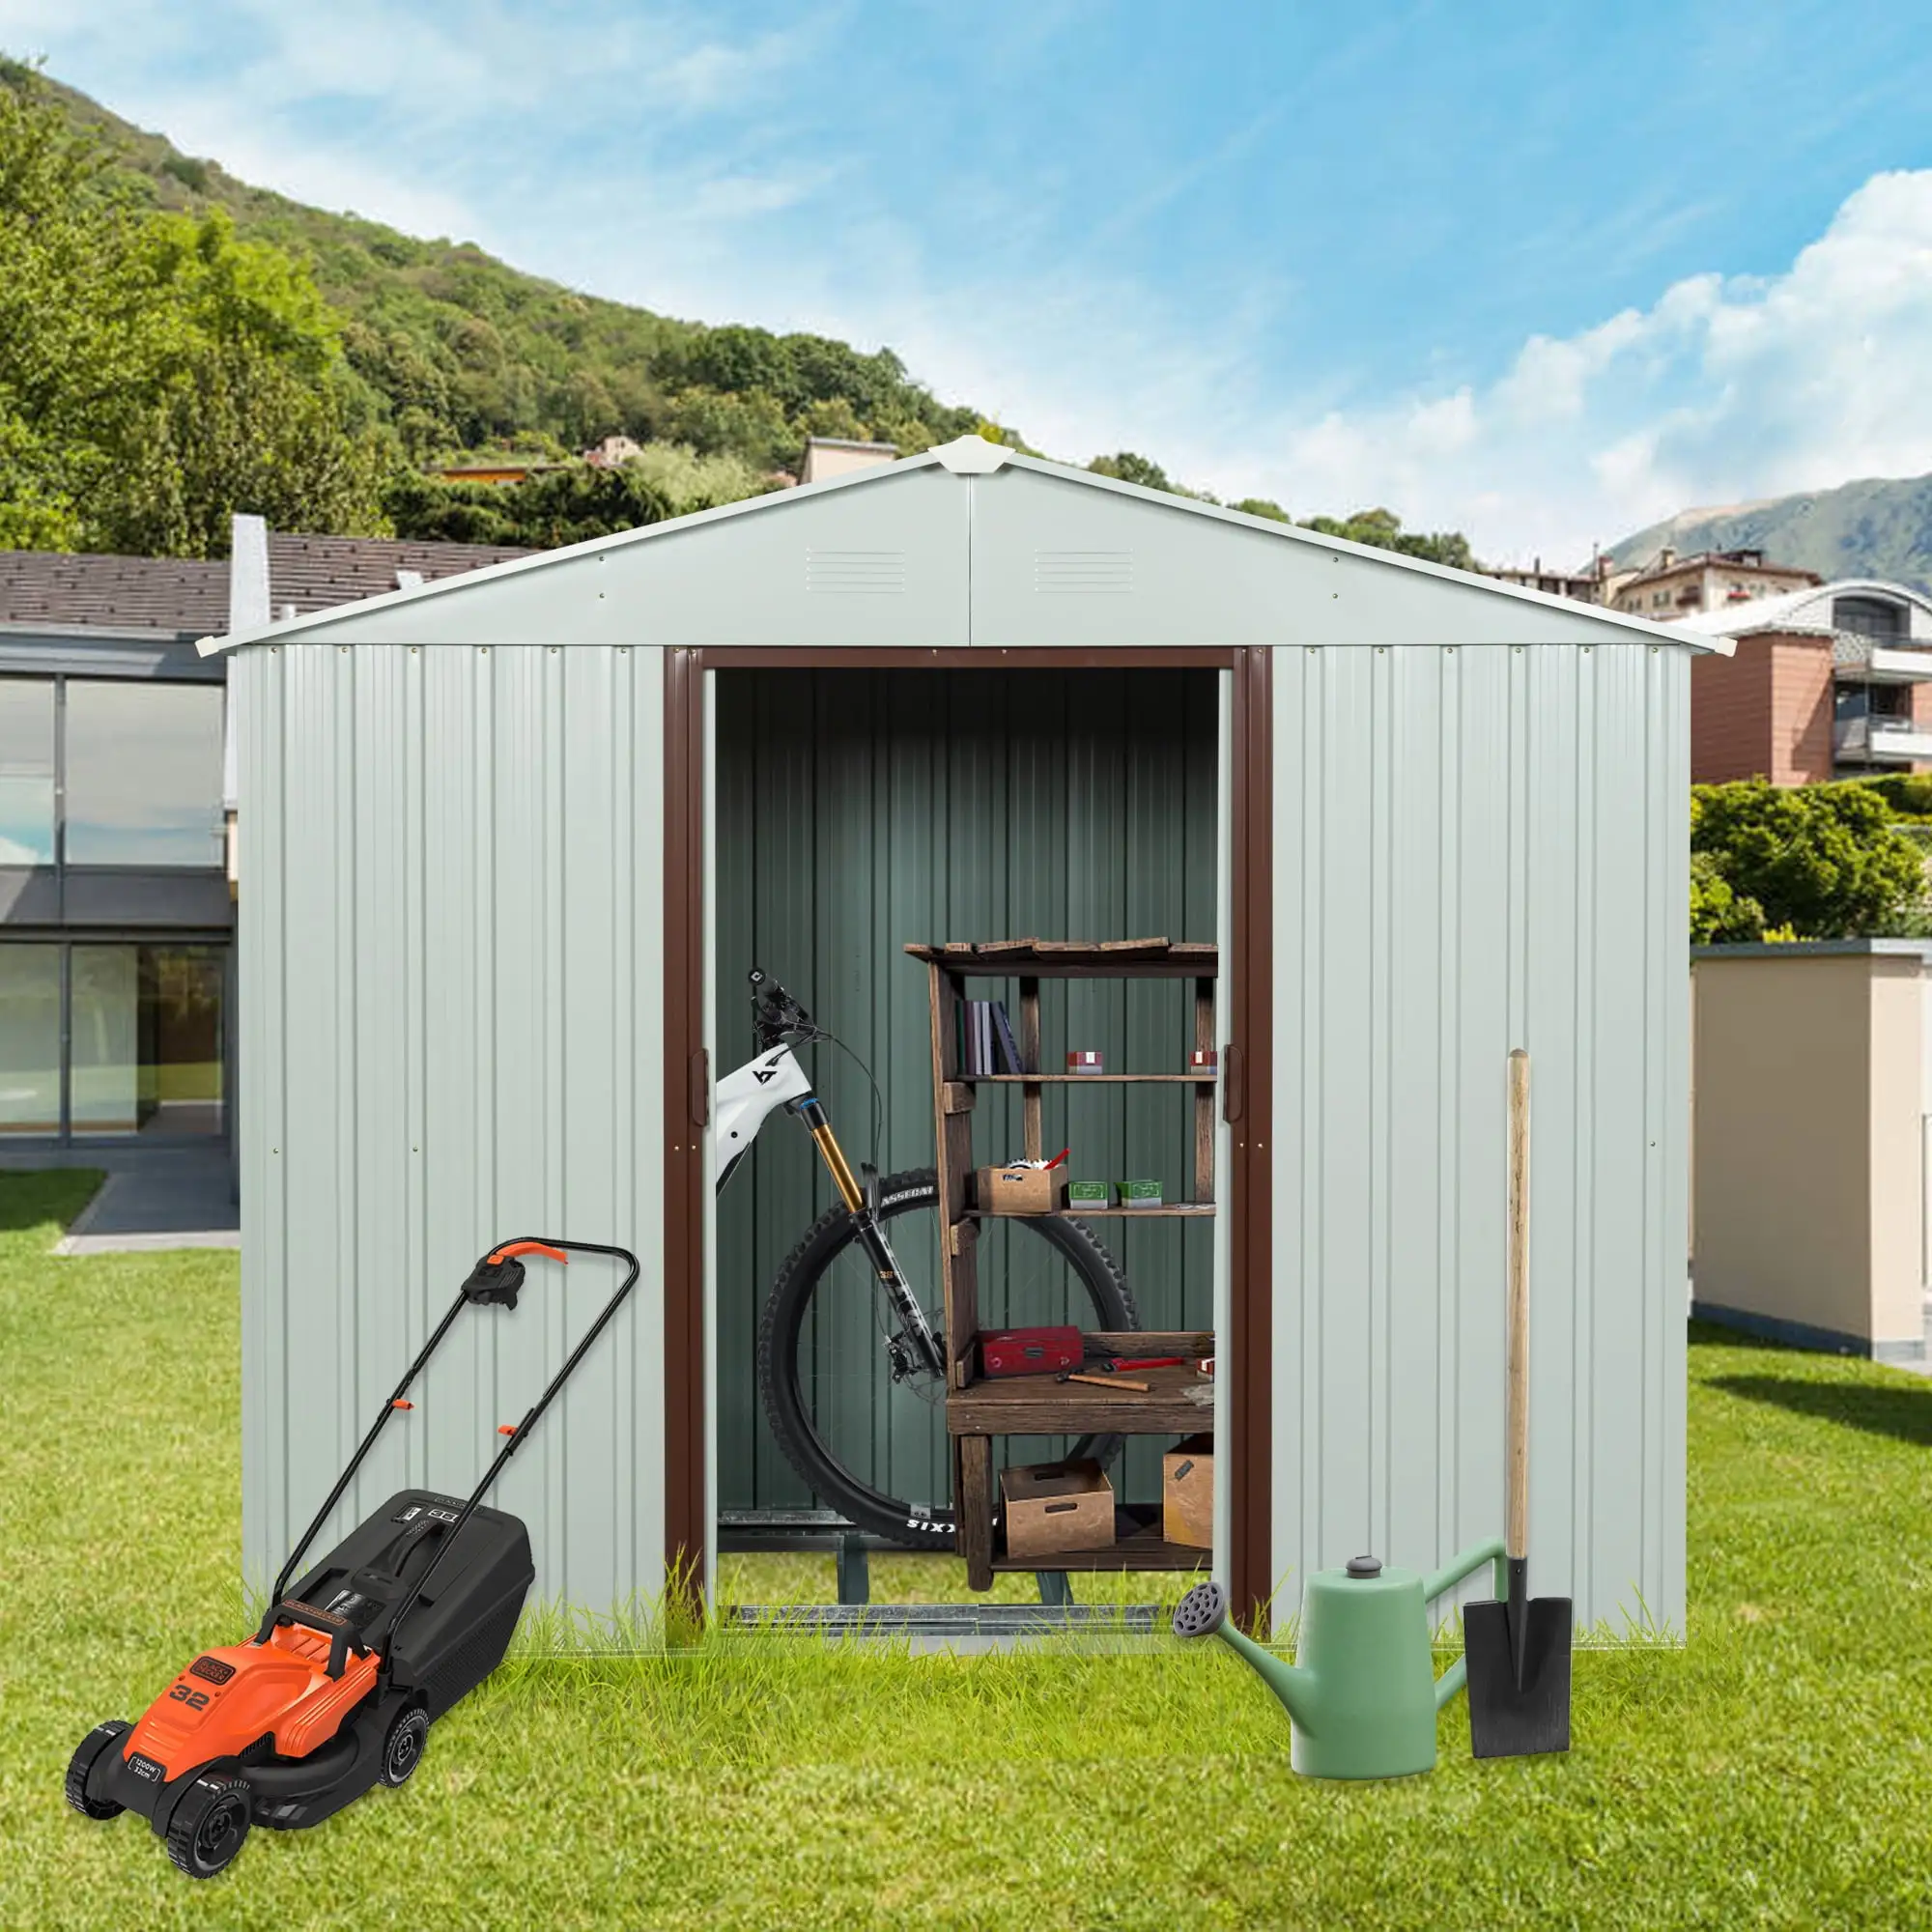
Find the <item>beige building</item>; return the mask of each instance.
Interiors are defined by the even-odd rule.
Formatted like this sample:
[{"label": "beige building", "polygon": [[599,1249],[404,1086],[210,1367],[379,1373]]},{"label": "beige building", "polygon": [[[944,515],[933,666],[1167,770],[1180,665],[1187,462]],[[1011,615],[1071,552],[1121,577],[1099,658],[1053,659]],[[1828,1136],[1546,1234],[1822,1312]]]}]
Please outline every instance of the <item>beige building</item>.
[{"label": "beige building", "polygon": [[600,468],[617,468],[641,456],[644,448],[639,441],[626,434],[614,433],[604,437],[599,442],[580,452],[582,460],[590,466]]},{"label": "beige building", "polygon": [[1706,551],[1683,557],[1667,546],[1649,562],[1633,573],[1612,577],[1605,600],[1616,610],[1662,622],[1699,612],[1714,612],[1757,599],[1808,588],[1824,582],[1816,572],[1767,562],[1761,550]]},{"label": "beige building", "polygon": [[1576,572],[1545,567],[1539,556],[1528,566],[1501,566],[1485,569],[1482,574],[1515,585],[1589,604],[1608,604],[1606,586],[1613,573],[1609,557],[1600,554]]},{"label": "beige building", "polygon": [[889,443],[868,442],[824,438],[809,438],[806,442],[799,479],[800,484],[810,484],[895,461],[897,455],[896,445]]},{"label": "beige building", "polygon": [[1806,1347],[1911,1363],[1925,1360],[1927,1126],[1932,1118],[1932,945],[1916,940],[1874,940],[1692,949],[1692,1316]]}]

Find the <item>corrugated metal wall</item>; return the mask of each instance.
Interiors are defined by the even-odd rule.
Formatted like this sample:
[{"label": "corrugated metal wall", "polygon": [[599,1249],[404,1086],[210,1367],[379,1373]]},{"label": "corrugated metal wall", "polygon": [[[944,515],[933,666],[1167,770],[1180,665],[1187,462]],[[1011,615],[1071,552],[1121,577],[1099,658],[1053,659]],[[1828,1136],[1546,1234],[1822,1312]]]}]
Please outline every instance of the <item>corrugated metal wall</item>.
[{"label": "corrugated metal wall", "polygon": [[[600,1608],[662,1571],[662,663],[654,649],[303,644],[249,650],[233,660],[241,772],[240,1020],[243,1303],[244,1571],[263,1587],[483,1247],[509,1235],[545,1232],[633,1246],[644,1261],[641,1284],[492,1498],[529,1521],[542,1591]],[[410,1412],[396,1416],[338,1515],[352,1523],[406,1481],[465,1492],[615,1283],[605,1263],[584,1259],[564,1271],[538,1262],[520,1309],[465,1311]]]},{"label": "corrugated metal wall", "polygon": [[1365,1548],[1420,1569],[1503,1525],[1505,1055],[1517,1043],[1533,1055],[1531,1570],[1538,1591],[1575,1596],[1579,1623],[1644,1615],[1683,1630],[1689,657],[1636,645],[1285,650],[1276,653],[1276,1121],[1273,1565],[1295,1578]]},{"label": "corrugated metal wall", "polygon": [[[936,456],[328,614],[234,660],[242,742],[241,1028],[247,1565],[259,1581],[483,1241],[544,1219],[647,1242],[640,1300],[508,1487],[538,1535],[544,1584],[591,1605],[660,1574],[662,1378],[656,1197],[661,1181],[662,668],[655,645],[1265,645],[1277,650],[1274,1568],[1296,1573],[1369,1546],[1419,1565],[1500,1521],[1503,1055],[1520,1038],[1537,1060],[1535,1547],[1540,1586],[1572,1590],[1586,1620],[1635,1609],[1682,1625],[1688,651],[1615,617],[1013,458],[996,474],[950,474]],[[1008,750],[985,704],[871,682],[850,759],[803,767],[804,697],[767,702],[768,748],[721,791],[720,817],[755,827],[750,911],[715,935],[721,1048],[744,1039],[739,976],[755,958],[894,1068],[892,1162],[930,1158],[923,991],[899,941],[1088,927],[1213,933],[1207,831],[1178,902],[1091,858],[1118,812],[1139,839],[1172,809],[1074,751],[1003,663]],[[469,1329],[358,1503],[411,1468],[460,1485],[520,1405],[532,1334],[552,1360],[595,1290],[574,1270],[568,1293]],[[759,1232],[721,1270],[720,1357],[733,1403],[749,1393],[749,1322],[780,1256]],[[772,1229],[797,1230],[816,1204],[806,1150],[778,1131],[759,1151]],[[1153,1291],[1196,1271],[1143,1251],[1174,1229],[1121,1230],[1148,1320],[1179,1319]],[[788,1473],[755,1451],[720,1500],[789,1498]],[[825,560],[890,553],[897,587],[859,595]],[[836,1058],[821,1058],[837,1119],[862,1140],[866,1096]],[[1071,1023],[1125,1055],[1128,1025],[1094,1009]],[[1133,1149],[1075,1121],[1102,1170]]]},{"label": "corrugated metal wall", "polygon": [[[779,979],[872,1066],[885,1097],[884,1172],[932,1164],[933,1122],[926,971],[900,951],[909,940],[1215,935],[1216,683],[1212,671],[722,671],[717,675],[718,1070],[737,1065],[753,1052],[745,974],[755,963]],[[833,1195],[808,1137],[782,1118],[770,1124],[731,1187],[718,1226],[719,1506],[726,1510],[796,1505],[811,1500],[771,1438],[758,1399],[753,1361],[758,1320],[778,1266]],[[1081,1176],[1158,1175],[1175,1191],[1190,1183],[1193,1122],[1189,1089],[1047,1091],[1047,1151],[1071,1144]],[[1192,986],[1175,982],[1042,982],[1042,1040],[1049,1055],[1070,1043],[1101,1046],[1115,1069],[1178,1070],[1192,1040]],[[1171,1219],[1131,1226],[1114,1218],[1094,1224],[1126,1273],[1147,1326],[1212,1325],[1212,1226]],[[850,1156],[866,1155],[872,1095],[857,1066],[832,1047],[805,1055]],[[984,1089],[975,1119],[977,1158],[1006,1158],[1021,1150],[1017,1100],[1010,1093]],[[895,1492],[921,1500],[944,1493],[938,1416],[923,1458],[899,1444]],[[1123,1465],[1128,1492],[1156,1497],[1162,1438],[1130,1444]],[[1015,1462],[1052,1454],[1047,1444],[1018,1439],[1006,1446]],[[986,984],[977,994],[1006,998],[1017,1017],[1014,989]],[[853,1346],[875,1353],[876,1333],[863,1323]],[[983,1320],[998,1319],[982,1284]]]}]

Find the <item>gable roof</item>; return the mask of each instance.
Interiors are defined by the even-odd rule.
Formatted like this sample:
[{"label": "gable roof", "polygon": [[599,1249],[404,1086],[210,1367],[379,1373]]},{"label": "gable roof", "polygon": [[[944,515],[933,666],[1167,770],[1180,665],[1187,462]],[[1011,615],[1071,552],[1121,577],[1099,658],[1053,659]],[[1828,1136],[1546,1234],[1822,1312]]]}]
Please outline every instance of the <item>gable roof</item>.
[{"label": "gable roof", "polygon": [[390,592],[349,607],[201,641],[203,654],[269,640],[397,643],[879,644],[1025,646],[1036,643],[1658,643],[1729,654],[1728,641],[1034,458],[970,436],[915,457],[477,570],[459,580]]},{"label": "gable roof", "polygon": [[[224,629],[230,617],[230,561],[108,554],[0,551],[0,625],[94,630],[194,639]],[[268,532],[270,610],[292,606],[302,615],[397,589],[400,573],[412,573],[428,582],[534,554],[522,548]]]},{"label": "gable roof", "polygon": [[1921,639],[1932,634],[1932,601],[1905,584],[1884,581],[1856,579],[1822,582],[1807,587],[1686,615],[1672,625],[1713,637],[1734,639],[1771,631],[1834,631],[1833,605],[1839,597],[1870,596],[1900,604],[1910,612],[1912,637]]}]

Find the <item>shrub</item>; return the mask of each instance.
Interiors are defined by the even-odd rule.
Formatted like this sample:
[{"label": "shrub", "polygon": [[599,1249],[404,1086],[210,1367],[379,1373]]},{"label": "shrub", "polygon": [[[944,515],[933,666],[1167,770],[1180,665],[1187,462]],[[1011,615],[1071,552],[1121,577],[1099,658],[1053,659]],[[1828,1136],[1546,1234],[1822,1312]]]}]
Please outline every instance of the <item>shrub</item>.
[{"label": "shrub", "polygon": [[[1751,781],[1693,787],[1691,804],[1692,916],[1719,938],[1765,936],[1764,927],[1787,927],[1800,938],[1841,938],[1898,932],[1919,916],[1926,886],[1918,848],[1900,831],[1891,807],[1873,787],[1854,781],[1789,788]],[[1744,932],[1755,920],[1759,932]]]}]

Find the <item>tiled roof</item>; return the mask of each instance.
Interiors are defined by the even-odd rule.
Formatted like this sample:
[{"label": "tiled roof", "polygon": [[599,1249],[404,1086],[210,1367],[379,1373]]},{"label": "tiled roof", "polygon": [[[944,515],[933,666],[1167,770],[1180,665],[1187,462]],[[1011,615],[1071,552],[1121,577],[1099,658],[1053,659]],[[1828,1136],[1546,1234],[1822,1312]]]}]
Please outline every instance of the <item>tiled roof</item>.
[{"label": "tiled roof", "polygon": [[228,564],[224,561],[0,551],[0,623],[84,627],[119,631],[153,631],[163,635],[218,633],[226,628],[228,609]]},{"label": "tiled roof", "polygon": [[[270,612],[277,617],[291,603],[300,614],[397,589],[397,572],[412,572],[430,582],[532,554],[522,548],[270,532]],[[214,631],[226,630],[226,607]]]},{"label": "tiled roof", "polygon": [[[72,627],[198,638],[226,632],[229,612],[229,563],[217,561],[0,550],[0,624]],[[288,605],[304,614],[398,588],[398,571],[434,581],[529,554],[524,549],[270,532],[270,611],[278,616]]]}]

